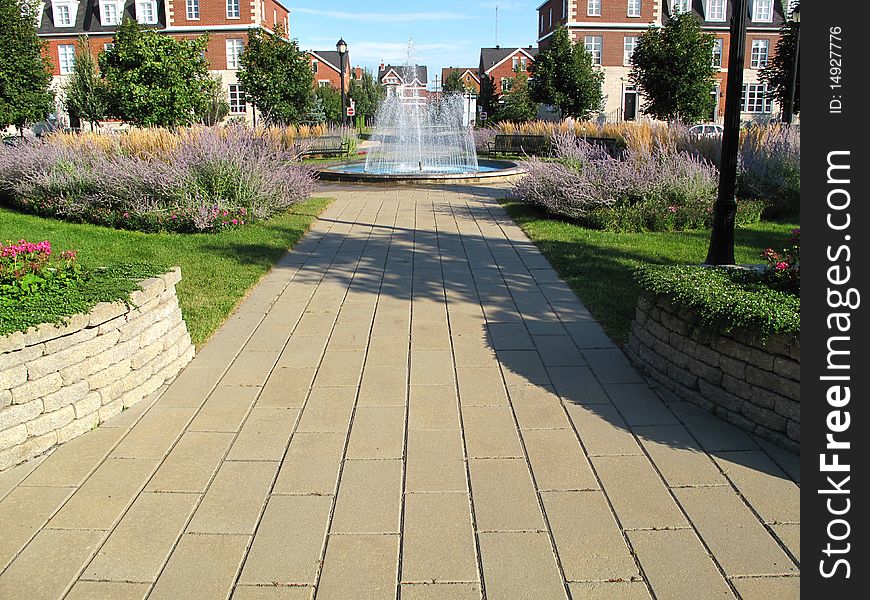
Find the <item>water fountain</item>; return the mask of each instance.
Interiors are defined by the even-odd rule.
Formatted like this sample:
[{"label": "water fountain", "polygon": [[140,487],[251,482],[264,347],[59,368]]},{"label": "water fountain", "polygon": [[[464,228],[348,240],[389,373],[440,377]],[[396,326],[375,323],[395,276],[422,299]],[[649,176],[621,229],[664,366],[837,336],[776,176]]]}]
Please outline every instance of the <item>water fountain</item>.
[{"label": "water fountain", "polygon": [[376,114],[372,143],[364,162],[352,162],[320,168],[319,173],[320,179],[360,182],[427,183],[460,183],[509,179],[522,172],[516,163],[508,161],[478,160],[470,126],[463,125],[466,98],[461,94],[447,94],[430,97],[419,84],[411,48],[408,62],[402,69],[403,84],[391,89]]}]

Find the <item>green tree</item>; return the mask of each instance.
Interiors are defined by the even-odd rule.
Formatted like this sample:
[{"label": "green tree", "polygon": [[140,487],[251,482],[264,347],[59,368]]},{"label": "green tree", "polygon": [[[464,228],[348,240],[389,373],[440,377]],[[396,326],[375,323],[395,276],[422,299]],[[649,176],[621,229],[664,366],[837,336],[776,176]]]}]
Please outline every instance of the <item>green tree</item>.
[{"label": "green tree", "polygon": [[481,74],[481,85],[480,92],[478,96],[477,104],[480,109],[488,114],[488,119],[492,119],[499,105],[499,95],[495,88],[495,83],[493,77],[486,74]]},{"label": "green tree", "polygon": [[538,102],[552,105],[558,108],[562,116],[586,119],[601,108],[603,98],[602,93],[603,72],[594,68],[592,57],[580,40],[572,44],[569,31],[564,27],[559,27],[553,34],[550,46],[538,54],[530,67],[533,77],[530,86],[531,98]]},{"label": "green tree", "polygon": [[35,24],[37,3],[32,0],[0,0],[0,76],[0,129],[13,125],[21,132],[27,124],[44,120],[54,109],[54,94],[50,87],[52,76],[51,63],[43,53],[44,44],[36,34]]},{"label": "green tree", "polygon": [[463,93],[467,91],[467,87],[463,81],[460,71],[453,69],[443,81],[442,86],[442,90],[444,94],[455,93]]},{"label": "green tree", "polygon": [[715,100],[711,94],[715,84],[715,70],[711,58],[715,36],[703,32],[699,23],[692,13],[675,14],[663,28],[652,27],[640,36],[632,56],[630,78],[645,98],[643,111],[662,120],[676,120],[688,124],[706,119],[714,107]]},{"label": "green tree", "polygon": [[109,99],[108,90],[105,82],[100,76],[97,66],[97,62],[91,52],[87,36],[81,36],[78,40],[73,71],[63,88],[63,96],[66,109],[72,117],[89,122],[92,129],[108,116],[109,108]]},{"label": "green tree", "polygon": [[125,19],[114,36],[114,47],[99,54],[99,66],[109,90],[111,112],[120,119],[135,125],[173,127],[199,122],[207,111],[213,83],[204,54],[207,42],[207,35],[193,40],[178,40],[152,29],[145,28],[132,19]]},{"label": "green tree", "polygon": [[328,85],[319,86],[315,89],[314,94],[320,101],[323,109],[326,120],[333,123],[341,121],[341,95],[340,91]]},{"label": "green tree", "polygon": [[251,102],[259,109],[268,124],[286,124],[297,123],[304,120],[312,95],[313,77],[310,62],[306,54],[300,50],[296,41],[288,41],[283,36],[283,31],[279,26],[274,34],[258,29],[249,30],[247,47],[241,56],[238,79]]},{"label": "green tree", "polygon": [[362,72],[362,78],[351,80],[349,91],[349,96],[355,103],[356,114],[362,116],[374,116],[378,109],[386,94],[385,88],[378,84],[372,72],[367,69]]},{"label": "green tree", "polygon": [[[790,95],[793,75],[793,68],[798,42],[797,36],[799,25],[787,18],[780,30],[780,37],[777,42],[774,55],[760,73],[760,80],[768,86],[768,92],[786,111]],[[794,99],[794,113],[800,113],[800,73],[798,69]]]},{"label": "green tree", "polygon": [[316,93],[312,92],[312,97],[307,110],[303,122],[311,124],[316,124],[325,123],[327,119],[326,113],[321,98]]},{"label": "green tree", "polygon": [[219,123],[229,114],[230,108],[226,93],[220,75],[214,75],[210,77],[212,82],[208,91],[208,102],[205,110],[201,117],[201,122],[205,125],[211,126]]},{"label": "green tree", "polygon": [[519,122],[532,120],[537,117],[538,105],[530,96],[528,76],[518,71],[509,81],[508,91],[502,97],[502,103],[496,112],[495,119],[499,121],[507,120]]}]

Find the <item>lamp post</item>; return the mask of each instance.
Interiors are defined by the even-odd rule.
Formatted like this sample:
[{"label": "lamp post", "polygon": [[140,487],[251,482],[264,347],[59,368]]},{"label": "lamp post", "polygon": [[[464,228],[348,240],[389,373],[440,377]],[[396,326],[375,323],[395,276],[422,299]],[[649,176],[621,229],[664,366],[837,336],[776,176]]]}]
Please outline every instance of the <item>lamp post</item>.
[{"label": "lamp post", "polygon": [[795,100],[799,67],[800,21],[800,7],[798,4],[790,15],[796,29],[795,34],[795,48],[792,67],[792,75],[787,108],[783,116],[783,122],[789,124],[793,123]]},{"label": "lamp post", "polygon": [[342,125],[346,125],[346,111],[347,101],[345,85],[345,59],[347,52],[347,44],[342,38],[337,42],[336,46],[340,59],[340,75],[341,97],[341,121]]},{"label": "lamp post", "polygon": [[737,208],[736,196],[737,169],[740,131],[740,118],[742,99],[743,70],[745,55],[746,26],[748,9],[748,0],[734,0],[730,32],[730,39],[723,135],[722,142],[718,195],[714,207],[712,231],[706,264],[715,265],[725,265],[734,264],[734,231]]}]

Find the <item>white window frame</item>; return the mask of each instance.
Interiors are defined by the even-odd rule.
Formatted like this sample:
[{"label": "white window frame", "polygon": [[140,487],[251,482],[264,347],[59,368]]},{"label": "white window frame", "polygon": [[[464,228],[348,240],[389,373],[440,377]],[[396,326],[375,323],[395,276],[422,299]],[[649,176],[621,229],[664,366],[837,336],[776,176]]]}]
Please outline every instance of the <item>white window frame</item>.
[{"label": "white window frame", "polygon": [[540,33],[543,33],[544,29],[545,17],[543,12],[541,12],[540,15],[540,22],[539,27]]},{"label": "white window frame", "polygon": [[518,56],[514,56],[513,58],[512,56],[512,71],[516,71],[518,69],[519,65],[519,58]]},{"label": "white window frame", "polygon": [[640,17],[642,9],[642,0],[627,0],[627,17]]},{"label": "white window frame", "polygon": [[[623,65],[627,66],[631,65],[631,57],[636,48],[638,39],[639,36],[635,35],[630,36],[624,36],[624,52]],[[631,43],[628,42],[631,40]]]},{"label": "white window frame", "polygon": [[200,20],[200,0],[186,0],[186,16],[187,20]]},{"label": "white window frame", "polygon": [[230,109],[229,112],[234,115],[245,114],[247,113],[247,101],[245,93],[240,84],[229,84],[228,89],[228,101]]},{"label": "white window frame", "polygon": [[[61,28],[74,27],[77,15],[78,2],[71,0],[66,0],[62,1],[52,1],[52,7],[53,23],[56,27]],[[60,19],[61,13],[64,13],[64,20]]]},{"label": "white window frame", "polygon": [[103,43],[103,51],[109,51],[113,49],[115,45],[114,42]]},{"label": "white window frame", "polygon": [[528,70],[528,62],[526,57],[521,55],[520,60],[520,67],[523,72],[524,70],[524,72]]},{"label": "white window frame", "polygon": [[672,15],[683,13],[690,12],[691,8],[691,0],[672,0],[671,9]]},{"label": "white window frame", "polygon": [[73,72],[75,61],[75,44],[60,44],[58,47],[58,57],[59,71],[60,75],[68,75]]},{"label": "white window frame", "polygon": [[[158,20],[157,9],[155,0],[137,0],[135,5],[136,15],[136,19],[140,24],[147,25],[157,24]],[[146,6],[151,11],[146,14]]]},{"label": "white window frame", "polygon": [[[603,35],[588,35],[584,37],[584,47],[592,56],[592,64],[594,65],[601,66],[603,59]],[[597,58],[596,55],[596,44],[597,46]]]},{"label": "white window frame", "polygon": [[[727,4],[726,0],[707,0],[705,10],[705,18],[707,21],[722,22],[726,21]],[[715,15],[713,14],[715,9]]]},{"label": "white window frame", "polygon": [[226,47],[226,54],[227,70],[236,70],[239,68],[240,64],[239,58],[244,49],[244,40],[241,38],[227,38],[225,43]]},{"label": "white window frame", "polygon": [[587,16],[601,16],[601,0],[587,0]]},{"label": "white window frame", "polygon": [[227,19],[240,19],[241,9],[240,11],[241,4],[241,0],[226,0],[226,15]]},{"label": "white window frame", "polygon": [[313,59],[311,62],[312,73],[316,75],[318,71],[318,68],[319,62],[317,59]]},{"label": "white window frame", "polygon": [[722,68],[723,64],[724,50],[724,38],[715,38],[714,41],[712,55],[711,59],[713,67]]},{"label": "white window frame", "polygon": [[770,40],[766,39],[752,39],[750,58],[750,68],[755,69],[760,69],[767,65],[769,57]]},{"label": "white window frame", "polygon": [[562,17],[566,19],[568,19],[568,9],[569,5],[568,0],[563,0],[562,11]]},{"label": "white window frame", "polygon": [[[100,0],[99,5],[99,15],[101,26],[116,26],[120,24],[123,10],[123,4],[115,0]],[[114,10],[110,18],[109,13],[110,9]]]},{"label": "white window frame", "polygon": [[549,27],[551,27],[552,29],[553,21],[553,11],[551,6],[548,11],[548,15]]},{"label": "white window frame", "polygon": [[754,114],[770,114],[773,112],[772,108],[773,100],[769,97],[767,84],[754,83],[756,84],[744,84],[742,91],[742,100],[741,107],[743,112]]},{"label": "white window frame", "polygon": [[769,23],[773,21],[773,14],[774,10],[773,5],[773,0],[753,0],[752,22],[756,22]]},{"label": "white window frame", "polygon": [[506,77],[502,77],[500,82],[502,86],[500,86],[502,94],[509,92],[511,88],[511,78]]}]

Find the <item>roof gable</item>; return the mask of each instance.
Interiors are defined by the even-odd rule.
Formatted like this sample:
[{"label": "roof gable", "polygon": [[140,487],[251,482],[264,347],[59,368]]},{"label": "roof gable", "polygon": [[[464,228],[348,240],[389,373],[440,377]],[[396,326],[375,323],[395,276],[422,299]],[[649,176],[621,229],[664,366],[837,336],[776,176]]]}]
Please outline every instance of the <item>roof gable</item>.
[{"label": "roof gable", "polygon": [[538,48],[528,48],[517,47],[513,48],[481,48],[481,67],[486,75],[495,68],[510,58],[520,53],[533,61],[538,52]]}]

